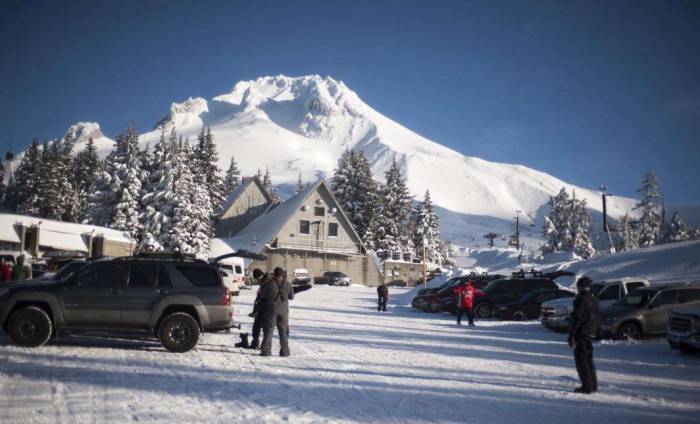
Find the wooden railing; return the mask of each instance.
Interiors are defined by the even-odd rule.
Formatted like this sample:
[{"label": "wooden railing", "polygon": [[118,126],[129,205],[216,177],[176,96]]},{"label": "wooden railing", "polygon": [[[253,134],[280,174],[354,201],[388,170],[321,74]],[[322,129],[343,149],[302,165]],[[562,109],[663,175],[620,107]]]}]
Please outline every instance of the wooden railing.
[{"label": "wooden railing", "polygon": [[335,253],[343,253],[352,254],[361,253],[361,249],[359,244],[345,241],[331,240],[318,240],[313,237],[288,237],[286,238],[277,238],[275,245],[275,247],[285,249],[310,250],[322,252]]}]

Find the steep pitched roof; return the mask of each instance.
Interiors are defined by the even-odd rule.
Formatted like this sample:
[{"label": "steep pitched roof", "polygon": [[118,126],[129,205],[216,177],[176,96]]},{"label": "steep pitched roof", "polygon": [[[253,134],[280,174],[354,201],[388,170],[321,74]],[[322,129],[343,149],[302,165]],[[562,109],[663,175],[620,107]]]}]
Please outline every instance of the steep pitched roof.
[{"label": "steep pitched roof", "polygon": [[260,252],[268,242],[272,241],[279,233],[287,222],[291,219],[296,212],[304,203],[311,193],[315,192],[322,184],[331,197],[336,207],[347,223],[356,239],[361,243],[361,239],[342,209],[331,191],[323,180],[319,179],[316,183],[308,185],[305,189],[283,202],[274,204],[269,207],[267,211],[258,217],[234,236],[229,238],[221,239],[233,248],[237,248]]},{"label": "steep pitched roof", "polygon": [[217,216],[221,216],[230,208],[246,189],[246,188],[252,184],[256,184],[265,197],[269,202],[273,202],[274,200],[273,196],[265,189],[262,183],[256,175],[252,177],[247,177],[243,178],[241,184],[232,191],[228,196],[218,211],[216,211]]}]

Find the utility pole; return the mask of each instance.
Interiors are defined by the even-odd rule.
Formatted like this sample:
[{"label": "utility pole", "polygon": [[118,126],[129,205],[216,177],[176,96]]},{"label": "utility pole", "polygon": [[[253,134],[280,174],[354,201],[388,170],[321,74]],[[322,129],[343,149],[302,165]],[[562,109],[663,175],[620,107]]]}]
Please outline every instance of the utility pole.
[{"label": "utility pole", "polygon": [[600,189],[602,192],[602,200],[603,222],[603,231],[608,234],[610,245],[610,252],[614,254],[616,250],[614,246],[608,221],[607,210],[607,196],[614,196],[610,193],[606,193],[607,189],[606,185],[601,185]]},{"label": "utility pole", "polygon": [[424,288],[427,288],[427,269],[426,250],[425,239],[423,239],[423,244],[422,248],[423,256],[423,284]]},{"label": "utility pole", "polygon": [[516,225],[515,236],[516,246],[516,250],[519,250],[520,248],[519,238],[520,234],[519,229],[519,216],[522,211],[518,209],[517,211],[516,209]]}]

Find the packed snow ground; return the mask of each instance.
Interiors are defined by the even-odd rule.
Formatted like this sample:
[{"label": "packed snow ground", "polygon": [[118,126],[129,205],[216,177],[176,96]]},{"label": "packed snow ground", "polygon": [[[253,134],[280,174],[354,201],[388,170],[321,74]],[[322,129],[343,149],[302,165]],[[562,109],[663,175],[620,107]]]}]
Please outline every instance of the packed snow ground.
[{"label": "packed snow ground", "polygon": [[[196,350],[185,354],[167,353],[156,342],[64,336],[40,349],[23,349],[12,346],[5,334],[0,335],[0,423],[83,422],[268,422],[323,423],[330,422],[539,423],[590,422],[603,423],[692,423],[700,416],[700,358],[671,351],[663,338],[639,343],[605,343],[595,345],[601,392],[591,396],[570,393],[577,384],[572,355],[561,334],[550,333],[535,322],[521,323],[479,322],[477,328],[456,327],[451,316],[419,313],[393,303],[388,313],[376,313],[374,289],[354,286],[347,288],[317,287],[296,297],[291,310],[291,358],[261,358],[252,352],[233,347],[238,334],[205,334]],[[253,292],[246,291],[238,298],[237,315],[248,329]],[[395,298],[407,289],[392,289]]]}]

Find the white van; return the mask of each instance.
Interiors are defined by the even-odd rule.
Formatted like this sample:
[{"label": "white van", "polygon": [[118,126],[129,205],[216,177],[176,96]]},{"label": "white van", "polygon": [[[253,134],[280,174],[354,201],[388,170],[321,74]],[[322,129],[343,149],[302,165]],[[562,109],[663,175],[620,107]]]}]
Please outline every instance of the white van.
[{"label": "white van", "polygon": [[237,296],[240,294],[240,288],[244,285],[245,271],[245,263],[243,258],[237,257],[231,257],[222,260],[218,264],[219,271],[221,275],[225,285],[229,290],[232,295]]}]

